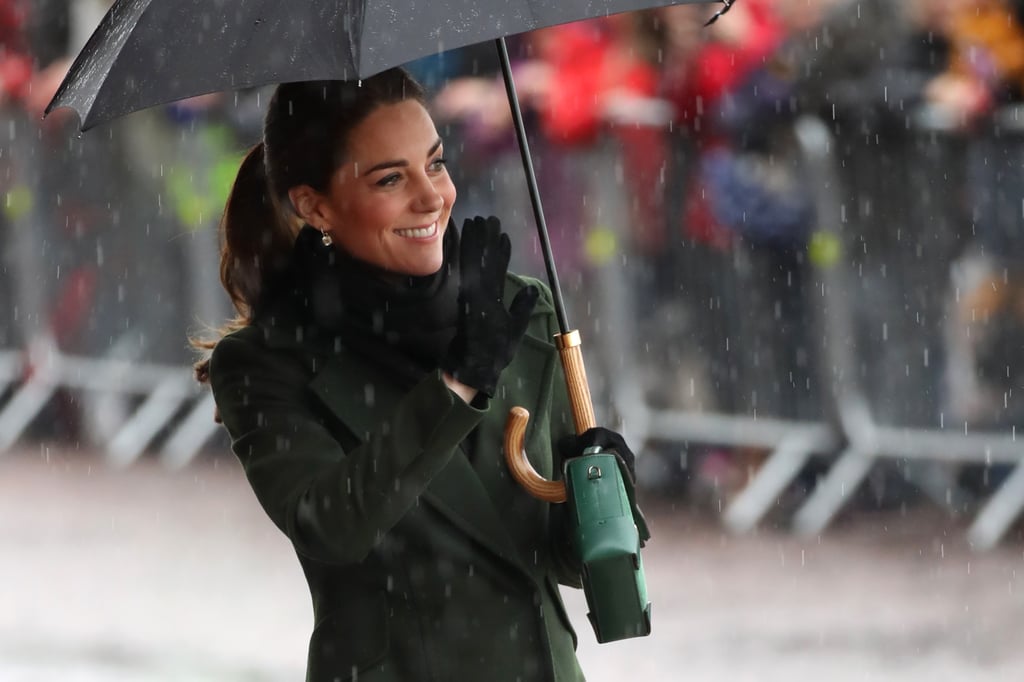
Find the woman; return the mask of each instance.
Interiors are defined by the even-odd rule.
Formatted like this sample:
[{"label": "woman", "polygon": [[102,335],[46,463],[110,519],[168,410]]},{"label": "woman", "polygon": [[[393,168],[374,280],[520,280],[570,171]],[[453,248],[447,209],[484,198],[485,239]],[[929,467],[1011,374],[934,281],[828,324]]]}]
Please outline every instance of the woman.
[{"label": "woman", "polygon": [[500,441],[509,407],[523,404],[533,415],[526,448],[541,474],[553,478],[558,470],[551,443],[572,431],[562,378],[550,339],[556,331],[550,294],[540,282],[506,273],[510,243],[495,219],[467,221],[460,237],[449,219],[457,193],[445,169],[442,143],[424,104],[423,91],[403,70],[391,70],[364,81],[280,85],[265,116],[264,139],[244,160],[225,213],[221,275],[240,315],[196,372],[211,383],[221,418],[254,491],[270,518],[292,541],[311,589],[315,617],[306,680],[439,680],[583,680],[574,651],[576,638],[555,585],[579,585],[578,569],[569,562],[560,508],[534,500],[513,483],[501,458]]}]

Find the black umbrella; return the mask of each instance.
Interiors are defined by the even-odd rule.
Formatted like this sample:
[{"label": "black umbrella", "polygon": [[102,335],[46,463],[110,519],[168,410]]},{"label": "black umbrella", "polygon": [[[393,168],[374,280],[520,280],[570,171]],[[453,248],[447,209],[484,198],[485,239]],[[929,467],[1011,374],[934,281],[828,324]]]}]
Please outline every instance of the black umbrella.
[{"label": "black umbrella", "polygon": [[76,61],[50,107],[67,106],[79,111],[84,129],[137,110],[206,93],[303,80],[364,78],[389,68],[430,54],[571,21],[647,8],[712,0],[287,0],[116,0]]},{"label": "black umbrella", "polygon": [[[202,94],[294,81],[364,78],[421,57],[488,40],[496,42],[560,329],[557,341],[568,384],[576,430],[579,434],[596,425],[578,334],[568,324],[510,65],[504,37],[568,22],[669,5],[720,2],[725,6],[711,21],[729,9],[734,0],[117,0],[83,49],[46,111],[68,106],[78,112],[83,130],[133,111]],[[505,447],[510,470],[531,494],[551,502],[571,501],[591,619],[600,642],[650,633],[650,615],[638,546],[648,533],[621,472],[609,454],[593,453],[575,459],[562,481],[544,481],[532,468],[522,449],[528,414],[519,407],[510,415]],[[616,519],[609,516],[611,508],[622,511]]]}]

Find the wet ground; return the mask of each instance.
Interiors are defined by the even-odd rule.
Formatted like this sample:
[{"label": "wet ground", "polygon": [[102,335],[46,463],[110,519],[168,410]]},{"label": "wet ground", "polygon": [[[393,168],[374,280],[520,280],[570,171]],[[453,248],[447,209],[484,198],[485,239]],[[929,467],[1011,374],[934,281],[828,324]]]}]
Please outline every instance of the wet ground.
[{"label": "wet ground", "polygon": [[[233,459],[206,460],[177,473],[146,461],[116,472],[91,455],[41,447],[0,456],[0,681],[7,682],[208,682],[280,682],[301,680],[311,610],[301,573],[288,545],[262,514]],[[586,624],[581,593],[567,595],[581,634],[580,656],[590,681],[768,681],[783,680],[1016,681],[1024,679],[1024,547],[1019,532],[996,551],[978,555],[964,546],[963,525],[930,508],[849,515],[819,539],[803,540],[769,529],[742,538],[725,534],[711,518],[679,508],[665,498],[646,504],[656,537],[644,555],[656,630],[650,638],[597,646]]]}]

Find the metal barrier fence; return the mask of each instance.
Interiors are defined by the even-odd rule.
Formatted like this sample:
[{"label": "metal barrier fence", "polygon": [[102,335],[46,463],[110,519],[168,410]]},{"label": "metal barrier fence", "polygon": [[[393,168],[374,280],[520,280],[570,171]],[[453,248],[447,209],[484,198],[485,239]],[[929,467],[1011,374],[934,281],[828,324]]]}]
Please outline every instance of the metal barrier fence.
[{"label": "metal barrier fence", "polygon": [[105,450],[110,464],[127,465],[159,442],[162,459],[171,466],[183,466],[216,434],[212,400],[190,377],[185,331],[199,320],[211,325],[224,318],[228,307],[216,279],[217,243],[213,229],[218,213],[195,211],[199,199],[214,193],[206,184],[215,165],[208,139],[166,119],[162,112],[138,116],[82,137],[60,126],[41,127],[16,110],[4,110],[0,116],[0,160],[5,201],[1,225],[5,266],[1,286],[9,303],[0,341],[0,450],[6,451],[37,427],[43,438],[70,431],[77,442]]},{"label": "metal barrier fence", "polygon": [[[816,456],[822,456],[828,468],[793,517],[793,529],[804,534],[820,533],[877,465],[895,466],[914,485],[955,514],[976,506],[978,512],[967,534],[974,547],[989,548],[998,543],[1024,507],[1024,445],[1016,440],[1013,387],[1008,384],[987,411],[968,410],[960,394],[970,390],[949,377],[977,372],[955,353],[958,336],[1005,333],[984,314],[967,299],[982,289],[964,290],[956,272],[984,251],[999,263],[985,285],[1005,289],[1012,286],[1024,207],[1024,139],[1014,111],[1006,111],[990,134],[968,140],[922,116],[916,128],[896,143],[838,141],[822,121],[804,117],[794,126],[799,152],[816,203],[817,229],[809,246],[805,285],[789,292],[802,300],[816,372],[808,374],[805,394],[818,404],[802,413],[781,401],[749,400],[758,391],[771,394],[770,386],[744,383],[742,354],[757,355],[757,339],[743,338],[742,323],[718,335],[719,348],[732,352],[734,385],[726,388],[732,399],[696,409],[652,406],[635,378],[640,375],[636,358],[617,360],[615,407],[634,441],[662,440],[768,450],[763,465],[723,512],[726,525],[737,533],[752,529]],[[730,295],[740,317],[760,314],[755,305],[757,288],[765,286],[764,272],[752,271],[741,248],[730,257],[700,261],[698,267],[712,270],[719,296]],[[601,315],[620,331],[632,328],[623,314],[624,268],[604,268]],[[996,490],[987,500],[975,500],[957,482],[961,466],[979,465],[987,475],[1001,464],[1006,477],[989,485]],[[714,307],[705,293],[690,294],[696,316]],[[1014,354],[993,359],[1012,376]],[[675,339],[678,344],[693,343],[699,334],[692,329]],[[642,339],[618,339],[618,347],[643,348]],[[788,341],[777,337],[769,342],[777,348]]]},{"label": "metal barrier fence", "polygon": [[[989,419],[954,394],[978,390],[950,387],[954,361],[971,321],[961,317],[958,271],[979,242],[997,262],[990,286],[1014,282],[1013,256],[1021,221],[1023,137],[1015,126],[1019,112],[1006,111],[992,134],[968,141],[925,121],[901,145],[843,150],[822,122],[803,118],[794,129],[819,221],[808,260],[785,261],[743,248],[725,252],[688,247],[675,255],[689,306],[667,299],[656,310],[637,303],[644,297],[643,258],[609,247],[574,291],[592,357],[599,411],[618,414],[631,443],[657,440],[765,449],[770,453],[754,477],[723,513],[727,527],[740,532],[756,525],[815,456],[823,456],[829,468],[792,520],[797,532],[821,532],[878,463],[894,464],[933,499],[957,513],[973,503],[956,479],[961,464],[1006,465],[997,491],[981,505],[969,533],[976,547],[996,545],[1024,506],[1024,448],[1015,440],[1013,388]],[[169,147],[184,168],[210,168],[207,140],[193,134],[169,134],[144,116],[134,117],[95,148],[81,140],[71,142],[73,159],[61,145],[49,148],[28,122],[9,115],[0,158],[9,164],[4,238],[13,310],[0,354],[0,452],[21,439],[59,391],[70,393],[79,410],[116,415],[92,435],[114,465],[125,465],[153,448],[168,466],[184,466],[218,433],[211,396],[191,381],[182,333],[198,310],[206,321],[222,319],[227,304],[217,290],[211,257],[216,251],[208,217],[204,229],[183,229],[180,214],[169,227],[145,216],[162,216],[172,185],[152,183],[168,172]],[[621,244],[629,241],[622,228],[631,220],[622,184],[621,153],[610,143],[575,160],[591,179],[585,191],[589,226],[617,230]],[[97,203],[89,172],[139,196],[134,208],[102,212],[103,228],[67,229],[80,215],[61,210],[76,191]],[[71,342],[61,327],[61,267],[80,273],[79,289],[94,278],[92,335]],[[83,166],[100,156],[129,159],[126,167],[87,171],[54,185],[41,168]],[[65,264],[59,248],[67,241],[97,262]],[[149,275],[157,280],[148,292],[172,292],[177,301],[147,301],[141,285]],[[131,311],[105,309],[99,291],[112,301],[127,301]],[[161,350],[163,328],[170,329],[177,350]],[[43,187],[36,200],[21,201],[27,187]],[[140,149],[155,147],[164,151],[142,158]],[[771,279],[777,289],[765,295],[763,284]],[[979,238],[980,225],[990,226],[989,237]],[[798,311],[778,311],[796,300]]]}]

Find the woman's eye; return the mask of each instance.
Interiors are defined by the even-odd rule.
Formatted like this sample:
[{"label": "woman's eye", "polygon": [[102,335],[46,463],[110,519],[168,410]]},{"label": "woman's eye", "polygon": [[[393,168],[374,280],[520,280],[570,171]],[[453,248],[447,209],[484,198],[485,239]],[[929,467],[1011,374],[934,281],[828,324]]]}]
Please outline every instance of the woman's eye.
[{"label": "woman's eye", "polygon": [[447,159],[439,157],[431,161],[430,166],[431,171],[435,172],[439,172],[445,167],[447,163]]},{"label": "woman's eye", "polygon": [[396,183],[401,178],[400,174],[396,173],[392,173],[377,181],[376,185],[383,187],[392,185]]}]

